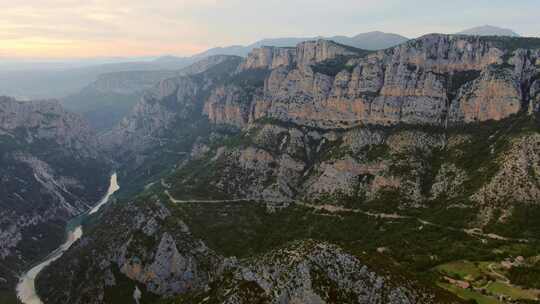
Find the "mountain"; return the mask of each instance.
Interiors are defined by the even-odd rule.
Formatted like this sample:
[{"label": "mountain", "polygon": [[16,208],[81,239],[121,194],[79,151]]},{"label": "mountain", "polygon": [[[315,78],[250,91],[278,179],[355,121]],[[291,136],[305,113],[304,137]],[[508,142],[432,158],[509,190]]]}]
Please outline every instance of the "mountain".
[{"label": "mountain", "polygon": [[305,41],[294,47],[259,47],[245,58],[232,56],[197,73],[162,80],[146,93],[121,123],[99,137],[102,148],[117,161],[122,187],[119,199],[85,226],[85,237],[43,272],[37,281],[39,294],[50,303],[120,303],[132,301],[134,293],[142,303],[250,303],[250,298],[263,303],[463,303],[467,300],[509,303],[536,299],[534,272],[537,267],[540,204],[540,38],[478,37],[432,34],[380,51],[363,50],[327,40]]},{"label": "mountain", "polygon": [[520,35],[510,29],[501,28],[493,26],[487,25],[483,26],[481,26],[472,28],[462,31],[456,34],[468,35],[485,36],[501,36],[516,37],[520,37]]},{"label": "mountain", "polygon": [[405,42],[410,39],[403,36],[396,34],[380,32],[381,31],[374,31],[372,32],[362,33],[352,37],[338,36],[327,38],[322,38],[325,39],[330,40],[346,45],[352,46],[358,48],[369,50],[380,50],[385,49],[396,46]]},{"label": "mountain", "polygon": [[56,101],[36,101],[22,102],[6,97],[0,97],[0,178],[2,186],[0,188],[0,267],[0,299],[6,289],[12,291],[17,280],[17,274],[48,254],[64,240],[64,224],[70,219],[86,211],[97,201],[106,190],[110,165],[98,152],[96,136],[80,116],[66,111]]},{"label": "mountain", "polygon": [[[132,71],[117,72],[104,74],[100,75],[97,80],[86,87],[76,94],[72,94],[62,99],[63,106],[70,110],[83,116],[90,124],[95,129],[99,132],[107,131],[117,124],[122,118],[126,116],[133,107],[140,99],[144,92],[152,88],[160,81],[180,75],[194,74],[202,72],[210,65],[219,63],[227,59],[227,56],[219,55],[208,57],[182,69],[176,70]],[[167,62],[176,61],[176,57],[164,57],[156,60],[163,64]]]},{"label": "mountain", "polygon": [[351,37],[344,36],[322,37],[290,38],[284,38],[264,39],[247,46],[235,46],[214,48],[194,56],[196,58],[202,58],[213,55],[233,55],[245,57],[254,49],[264,46],[285,47],[294,47],[298,44],[306,41],[322,39],[335,41],[336,42],[354,47],[369,50],[377,50],[384,49],[398,45],[408,40],[408,38],[395,34],[389,33],[385,33],[378,31],[364,33]]},{"label": "mountain", "polygon": [[[300,42],[314,39],[312,38],[279,38],[260,41],[248,46],[235,46],[211,49],[205,52],[189,57],[164,56],[156,58],[110,59],[82,60],[78,62],[56,62],[34,63],[16,62],[12,63],[8,61],[0,62],[0,66],[4,67],[0,72],[0,94],[16,97],[23,100],[50,98],[63,98],[67,96],[77,94],[87,86],[98,79],[101,75],[119,72],[136,71],[174,71],[179,70],[207,57],[218,55],[225,55],[246,56],[251,50],[264,44],[274,46],[294,46]],[[357,47],[369,49],[381,49],[396,45],[407,40],[406,38],[398,35],[379,32],[373,32],[351,37],[338,36],[329,38],[342,43]]]}]

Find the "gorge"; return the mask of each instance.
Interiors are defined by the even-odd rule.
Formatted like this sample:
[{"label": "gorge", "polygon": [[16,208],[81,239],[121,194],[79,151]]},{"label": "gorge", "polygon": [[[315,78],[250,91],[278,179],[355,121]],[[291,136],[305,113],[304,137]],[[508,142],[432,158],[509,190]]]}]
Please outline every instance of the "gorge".
[{"label": "gorge", "polygon": [[[158,303],[465,303],[471,299],[483,303],[525,303],[539,299],[531,275],[538,266],[540,195],[540,38],[429,34],[383,50],[363,50],[324,39],[300,42],[296,47],[257,47],[246,57],[227,55],[207,58],[186,69],[145,86],[138,102],[118,124],[98,135],[57,123],[73,116],[50,104],[47,109],[17,111],[22,105],[7,98],[4,112],[34,113],[14,122],[11,115],[0,116],[3,144],[15,140],[8,158],[30,166],[26,175],[5,167],[21,176],[33,176],[40,185],[57,196],[59,209],[71,212],[61,220],[85,214],[92,215],[63,247],[29,272],[21,292],[27,295],[34,278],[36,293],[45,304],[132,303]],[[103,173],[116,169],[123,186],[107,207],[97,211],[117,189],[114,174],[106,197],[94,208],[87,202],[67,197],[73,180],[59,177],[60,167],[37,149],[20,149],[37,144],[39,139],[49,139],[67,156],[76,155],[76,164],[92,163],[68,172],[89,174],[103,183]],[[86,143],[59,144],[55,133],[77,131]],[[11,203],[27,193],[9,191]],[[476,272],[466,275],[459,265],[467,265]],[[3,248],[11,255],[16,245],[5,243]],[[19,189],[19,179],[8,179],[8,172],[3,177]],[[100,189],[98,182],[84,191]],[[14,209],[23,219],[26,214]]]},{"label": "gorge", "polygon": [[108,190],[106,194],[97,205],[93,208],[89,212],[71,221],[72,223],[67,223],[68,228],[66,240],[60,247],[55,250],[43,261],[22,275],[17,286],[17,296],[22,303],[27,304],[42,304],[35,290],[35,281],[40,272],[51,263],[60,258],[64,252],[68,250],[74,243],[82,237],[83,233],[82,227],[79,223],[84,221],[86,217],[96,213],[106,204],[114,193],[120,189],[117,180],[117,176],[116,173],[111,176]]}]

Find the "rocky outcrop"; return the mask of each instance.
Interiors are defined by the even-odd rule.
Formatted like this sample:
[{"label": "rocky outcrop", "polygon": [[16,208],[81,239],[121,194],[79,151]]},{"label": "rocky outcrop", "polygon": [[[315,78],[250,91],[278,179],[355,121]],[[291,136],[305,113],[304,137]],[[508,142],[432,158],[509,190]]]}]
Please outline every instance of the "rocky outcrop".
[{"label": "rocky outcrop", "polygon": [[164,70],[137,70],[117,72],[102,74],[93,82],[78,92],[65,97],[61,103],[69,110],[80,114],[97,130],[102,132],[109,131],[120,122],[123,118],[129,114],[137,103],[143,96],[145,92],[152,89],[161,81],[172,78],[197,74],[201,73],[214,66],[237,57],[220,55],[208,57],[182,69],[176,70],[174,66],[168,67],[164,67]]},{"label": "rocky outcrop", "polygon": [[230,86],[226,87],[222,86],[215,89],[205,103],[203,112],[213,124],[219,125],[221,124],[234,126],[240,128],[242,128],[246,126],[249,120],[249,100],[252,96],[247,95],[243,89],[236,86]]},{"label": "rocky outcrop", "polygon": [[[178,295],[194,302],[211,299],[218,303],[283,302],[325,303],[345,299],[360,303],[441,303],[366,269],[359,259],[325,243],[306,243],[242,260],[220,256],[198,237],[210,239],[214,223],[191,230],[186,223],[196,223],[210,206],[226,205],[216,221],[237,210],[239,215],[230,227],[243,229],[244,214],[252,214],[258,223],[264,217],[259,210],[234,209],[241,203],[250,208],[252,201],[263,202],[272,213],[300,201],[297,207],[310,207],[310,212],[339,222],[345,215],[331,210],[376,218],[377,223],[365,230],[374,233],[385,231],[384,219],[416,231],[430,230],[429,239],[447,230],[458,239],[475,217],[481,218],[488,208],[503,208],[508,204],[535,204],[540,196],[537,185],[537,126],[536,113],[538,93],[538,51],[525,40],[439,35],[429,35],[390,49],[372,53],[345,47],[329,41],[306,42],[294,48],[259,48],[244,60],[227,60],[202,73],[164,80],[146,94],[134,110],[119,126],[103,137],[103,142],[125,168],[123,173],[147,186],[138,203],[117,205],[99,220],[99,224],[37,282],[41,294],[51,303],[107,303],[123,283],[147,295],[160,297]],[[411,264],[431,268],[443,257],[418,255]],[[76,276],[96,278],[94,283],[81,289]],[[49,284],[66,279],[68,287],[61,290]],[[454,218],[469,211],[476,212],[454,224]],[[433,217],[443,222],[426,222],[420,216]],[[196,212],[189,208],[190,204],[201,204]],[[317,204],[333,207],[328,210],[317,209]],[[66,265],[83,273],[65,271]],[[401,213],[370,213],[372,207],[377,211]],[[398,242],[405,247],[415,242]],[[106,231],[113,236],[102,239]],[[393,234],[397,239],[406,233]]]},{"label": "rocky outcrop", "polygon": [[496,175],[473,196],[474,200],[482,204],[489,205],[498,205],[517,202],[526,204],[537,203],[540,196],[540,133],[534,133],[529,135],[525,135],[511,139],[510,147],[496,160],[500,167]]},{"label": "rocky outcrop", "polygon": [[[394,285],[390,278],[386,278],[377,274],[361,263],[357,258],[346,253],[336,246],[312,241],[302,241],[268,253],[258,259],[253,259],[231,271],[233,279],[225,280],[217,291],[218,295],[211,296],[209,299],[218,298],[222,293],[227,292],[227,303],[252,303],[253,299],[264,299],[266,303],[366,303],[432,303],[432,299],[406,287]],[[249,281],[249,297],[246,288]]]},{"label": "rocky outcrop", "polygon": [[97,153],[97,144],[96,137],[90,129],[87,124],[80,116],[64,110],[58,101],[35,101],[21,102],[8,97],[0,97],[0,135],[12,137],[22,136],[26,143],[31,144],[38,141],[51,141],[66,148],[74,151],[83,156],[96,157]]},{"label": "rocky outcrop", "polygon": [[[193,80],[188,77],[179,77],[162,81],[152,90],[147,92],[142,98],[141,102],[137,103],[129,115],[122,120],[115,128],[101,137],[101,142],[107,150],[114,151],[121,153],[125,151],[139,151],[159,145],[162,139],[167,141],[164,134],[178,118],[186,118],[193,107],[200,89],[198,84]],[[168,103],[160,102],[167,99]]]},{"label": "rocky outcrop", "polygon": [[[106,210],[97,231],[91,231],[61,259],[67,264],[55,263],[38,281],[37,288],[44,302],[51,303],[115,303],[109,296],[109,291],[129,293],[128,286],[118,284],[124,280],[129,279],[138,286],[146,293],[163,296],[171,296],[205,288],[211,279],[218,274],[222,259],[200,241],[194,238],[186,225],[179,218],[174,217],[166,205],[158,201],[150,201],[143,204],[130,202],[111,210]],[[71,270],[80,271],[93,278],[84,289],[79,289],[79,277]],[[58,288],[53,284],[61,275],[66,288]],[[105,229],[109,231],[106,238],[100,235],[99,229]],[[83,262],[89,267],[80,268]],[[89,256],[99,246],[100,250]],[[116,212],[121,212],[119,219]]]},{"label": "rocky outcrop", "polygon": [[[131,301],[133,291],[138,290],[142,299],[170,298],[173,302],[176,295],[192,304],[204,301],[214,303],[253,303],[260,300],[264,303],[349,303],[442,303],[436,297],[415,281],[398,281],[391,274],[381,273],[365,264],[358,258],[331,244],[311,240],[297,241],[259,256],[245,259],[220,256],[206,246],[203,240],[197,238],[191,230],[174,211],[175,207],[151,198],[150,200],[112,205],[101,215],[99,226],[91,228],[66,254],[43,272],[37,283],[39,294],[46,303],[115,303],[119,301]],[[81,276],[93,278],[82,285],[78,281]],[[57,281],[63,281],[62,288],[58,286]],[[101,231],[110,231],[105,237]]]},{"label": "rocky outcrop", "polygon": [[450,121],[461,121],[467,123],[478,121],[496,120],[500,120],[518,112],[525,106],[522,101],[522,97],[518,83],[513,81],[511,72],[507,70],[501,70],[497,68],[491,68],[483,72],[480,77],[462,88],[458,95],[457,99],[452,105],[450,109]]},{"label": "rocky outcrop", "polygon": [[[101,137],[101,143],[105,149],[119,155],[126,153],[139,152],[161,145],[170,139],[166,136],[173,124],[189,123],[201,118],[204,99],[208,98],[210,91],[216,81],[216,77],[226,75],[239,64],[239,58],[231,56],[218,56],[193,65],[185,76],[180,76],[163,80],[145,93],[141,99],[124,119],[114,128]],[[216,91],[214,98],[219,99],[220,95]]]},{"label": "rocky outcrop", "polygon": [[292,67],[296,62],[297,49],[293,48],[264,47],[263,47],[257,48],[251,51],[249,55],[245,60],[239,67],[239,71],[242,71],[256,69],[275,69],[281,67]]},{"label": "rocky outcrop", "polygon": [[103,74],[98,77],[98,79],[83,90],[94,91],[101,93],[114,93],[124,95],[139,93],[152,88],[155,84],[164,79],[171,78],[177,75],[178,72],[174,71],[139,71],[135,72],[131,71],[124,71],[122,72],[118,72]]},{"label": "rocky outcrop", "polygon": [[359,56],[362,51],[348,46],[341,45],[332,41],[326,40],[318,40],[316,41],[310,41],[302,43],[297,46],[297,62],[299,66],[305,66],[322,62],[338,58],[339,57],[354,57]]}]

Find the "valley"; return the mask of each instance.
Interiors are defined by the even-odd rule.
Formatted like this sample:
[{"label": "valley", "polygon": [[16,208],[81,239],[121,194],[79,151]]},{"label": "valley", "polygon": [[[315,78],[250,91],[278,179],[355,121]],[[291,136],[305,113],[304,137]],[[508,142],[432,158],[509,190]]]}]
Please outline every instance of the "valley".
[{"label": "valley", "polygon": [[82,237],[83,231],[81,223],[85,222],[85,217],[87,217],[98,212],[110,199],[115,192],[119,190],[116,173],[111,176],[108,190],[105,196],[86,214],[80,216],[72,220],[67,225],[68,228],[66,240],[60,247],[48,255],[46,259],[25,273],[19,278],[19,282],[17,286],[17,298],[24,304],[43,304],[36,292],[35,287],[35,280],[41,271],[50,264],[61,257],[63,253],[69,249],[74,243]]}]

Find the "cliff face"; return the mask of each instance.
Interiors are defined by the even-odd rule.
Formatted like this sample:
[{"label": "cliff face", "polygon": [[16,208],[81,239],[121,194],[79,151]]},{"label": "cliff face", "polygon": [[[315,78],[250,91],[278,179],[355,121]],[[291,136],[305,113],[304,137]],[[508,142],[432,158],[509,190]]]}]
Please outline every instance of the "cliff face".
[{"label": "cliff face", "polygon": [[539,49],[515,48],[521,42],[507,39],[440,35],[428,35],[393,48],[373,53],[322,40],[301,43],[295,48],[264,47],[256,49],[241,63],[228,81],[208,81],[194,85],[209,93],[193,99],[193,86],[184,87],[185,79],[167,80],[154,89],[112,133],[105,137],[108,144],[113,136],[121,141],[123,131],[133,134],[134,123],[144,130],[143,134],[136,134],[140,138],[150,137],[154,129],[146,120],[151,119],[163,124],[158,128],[166,129],[174,110],[166,113],[155,108],[162,108],[165,100],[177,92],[179,103],[185,88],[191,102],[199,105],[206,117],[215,124],[243,127],[259,119],[268,118],[316,128],[331,129],[367,125],[393,125],[401,123],[441,126],[502,119],[522,111],[535,111],[538,107],[539,75],[538,62],[540,55]]},{"label": "cliff face", "polygon": [[143,149],[149,149],[158,144],[173,123],[184,120],[194,120],[200,117],[203,104],[199,101],[206,99],[209,94],[209,90],[218,80],[214,74],[225,74],[230,73],[230,69],[234,70],[241,58],[230,56],[219,56],[211,58],[187,68],[184,75],[162,80],[145,93],[128,115],[114,128],[101,137],[101,141],[105,148],[116,153],[128,151],[139,151]]},{"label": "cliff face", "polygon": [[2,135],[12,137],[20,130],[29,130],[25,135],[26,142],[30,144],[35,141],[43,140],[52,141],[84,156],[96,157],[96,137],[88,127],[87,123],[79,116],[64,110],[58,101],[44,102],[20,102],[7,97],[0,97],[0,131]]},{"label": "cliff face", "polygon": [[[390,125],[400,123],[438,125],[476,121],[499,120],[523,109],[530,97],[528,93],[520,91],[528,88],[530,82],[538,73],[531,63],[538,59],[537,52],[516,51],[512,53],[493,46],[490,42],[476,38],[470,39],[459,36],[442,36],[434,35],[424,37],[395,48],[373,54],[361,59],[354,59],[337,68],[335,77],[316,72],[321,68],[309,61],[300,60],[297,68],[279,68],[273,70],[265,85],[264,96],[253,101],[253,118],[270,117],[314,127],[333,128],[367,124]],[[510,56],[506,66],[503,56]],[[349,56],[350,54],[342,52],[339,56]],[[323,61],[336,56],[322,57]]]},{"label": "cliff face", "polygon": [[[108,173],[108,164],[98,151],[96,137],[80,116],[65,111],[58,102],[21,102],[5,97],[0,97],[0,179],[2,184],[0,191],[0,264],[16,273],[47,254],[60,243],[64,235],[63,228],[59,224],[89,209],[106,190]],[[8,279],[7,285],[14,282],[13,273],[6,273],[3,269],[0,276]]]},{"label": "cliff face", "polygon": [[163,66],[163,70],[136,70],[108,73],[102,74],[93,82],[75,94],[71,94],[62,100],[62,104],[69,110],[82,115],[90,124],[92,127],[101,132],[109,131],[121,121],[133,108],[141,99],[146,91],[151,90],[161,81],[171,78],[196,74],[200,73],[206,70],[210,67],[218,64],[230,59],[230,56],[223,56],[219,55],[206,58],[182,69],[176,70],[174,65],[170,67]]}]

